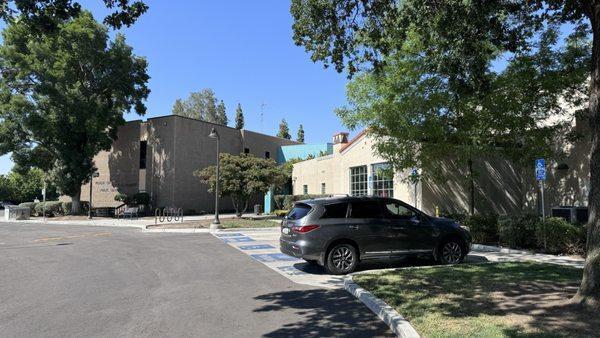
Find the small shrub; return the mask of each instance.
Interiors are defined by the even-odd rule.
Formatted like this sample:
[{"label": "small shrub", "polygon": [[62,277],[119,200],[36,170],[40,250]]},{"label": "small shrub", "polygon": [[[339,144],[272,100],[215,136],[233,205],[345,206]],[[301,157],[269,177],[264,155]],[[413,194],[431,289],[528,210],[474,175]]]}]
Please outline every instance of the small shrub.
[{"label": "small shrub", "polygon": [[535,238],[536,232],[536,228],[539,218],[537,214],[522,214],[524,215],[508,216],[503,216],[498,219],[499,239],[501,244],[514,248],[537,248],[537,242]]},{"label": "small shrub", "polygon": [[285,197],[288,195],[274,195],[273,198],[275,205],[277,209],[283,209],[284,207]]},{"label": "small shrub", "polygon": [[469,227],[471,234],[473,238],[473,242],[477,243],[486,244],[498,244],[498,216],[494,214],[489,214],[487,215],[473,215],[468,217],[464,219],[463,224]]},{"label": "small shrub", "polygon": [[63,213],[62,202],[58,201],[47,201],[45,202],[41,202],[36,204],[35,209],[35,213],[39,216],[44,216],[44,212],[45,212],[45,216],[57,216],[62,214]]},{"label": "small shrub", "polygon": [[72,206],[72,202],[68,201],[64,201],[66,202],[62,202],[61,207],[62,207],[63,215],[70,215],[71,213]]},{"label": "small shrub", "polygon": [[35,208],[38,203],[34,202],[25,202],[18,205],[20,207],[28,207],[30,210],[30,214],[32,215],[36,215]]},{"label": "small shrub", "polygon": [[122,193],[119,193],[115,195],[114,199],[115,201],[124,202],[127,198],[128,196],[126,194]]},{"label": "small shrub", "polygon": [[562,218],[552,217],[545,220],[546,221],[541,221],[537,224],[536,235],[537,242],[540,248],[544,248],[547,253],[562,253],[566,254],[570,251],[574,251],[577,247],[581,246],[582,232],[582,228],[571,224]]},{"label": "small shrub", "polygon": [[288,209],[289,211],[292,207],[294,202],[294,196],[292,195],[285,195],[283,205],[283,209]]},{"label": "small shrub", "polygon": [[289,210],[285,210],[279,209],[278,210],[274,210],[273,213],[275,215],[278,217],[285,217],[289,212]]}]

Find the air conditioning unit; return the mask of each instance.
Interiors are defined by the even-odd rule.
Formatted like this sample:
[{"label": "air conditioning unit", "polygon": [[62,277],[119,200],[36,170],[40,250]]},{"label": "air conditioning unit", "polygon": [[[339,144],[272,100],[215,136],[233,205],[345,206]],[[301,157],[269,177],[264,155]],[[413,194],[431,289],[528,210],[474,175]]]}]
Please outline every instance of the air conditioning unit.
[{"label": "air conditioning unit", "polygon": [[587,223],[588,219],[588,207],[564,206],[559,206],[557,207],[553,207],[551,211],[551,217],[559,217],[564,219],[571,223],[579,223],[583,224]]}]

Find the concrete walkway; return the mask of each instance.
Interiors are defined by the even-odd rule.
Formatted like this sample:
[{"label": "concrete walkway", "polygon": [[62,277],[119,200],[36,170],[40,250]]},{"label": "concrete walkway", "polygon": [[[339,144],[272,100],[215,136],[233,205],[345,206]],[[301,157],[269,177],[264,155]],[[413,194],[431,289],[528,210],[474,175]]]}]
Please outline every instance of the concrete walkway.
[{"label": "concrete walkway", "polygon": [[[18,223],[58,225],[77,225],[100,226],[123,227],[131,227],[143,229],[146,229],[147,226],[156,224],[155,217],[144,217],[135,219],[112,218],[96,217],[90,220],[84,217],[76,219],[62,219],[48,218],[44,219],[39,217],[35,217],[28,220],[16,221],[15,220],[7,221],[3,218],[0,218],[0,224],[5,223],[20,224]],[[205,220],[210,220],[215,217],[211,213],[206,215],[201,215],[183,216],[183,222],[189,222]],[[221,219],[235,218],[237,215],[230,213],[219,215]],[[242,215],[242,217],[256,217],[256,215],[252,213],[247,213]],[[177,224],[174,221],[170,223]],[[166,223],[157,223],[160,224],[168,224]]]}]

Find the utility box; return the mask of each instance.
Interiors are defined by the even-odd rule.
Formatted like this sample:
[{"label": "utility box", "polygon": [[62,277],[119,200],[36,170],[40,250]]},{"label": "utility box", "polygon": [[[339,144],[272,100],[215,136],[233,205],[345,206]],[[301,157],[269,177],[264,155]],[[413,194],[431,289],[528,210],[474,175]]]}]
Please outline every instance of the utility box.
[{"label": "utility box", "polygon": [[30,208],[28,207],[22,207],[13,206],[5,208],[4,215],[4,217],[6,221],[15,220],[28,220],[30,217]]}]

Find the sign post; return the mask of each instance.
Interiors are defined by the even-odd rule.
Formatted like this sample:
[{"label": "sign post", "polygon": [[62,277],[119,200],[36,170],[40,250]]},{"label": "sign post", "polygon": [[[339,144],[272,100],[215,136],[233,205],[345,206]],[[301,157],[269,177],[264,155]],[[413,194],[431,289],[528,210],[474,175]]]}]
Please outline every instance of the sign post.
[{"label": "sign post", "polygon": [[545,159],[537,159],[535,162],[535,167],[536,181],[537,179],[540,185],[541,197],[542,220],[545,220],[545,215],[544,192],[544,182],[546,179],[546,166]]},{"label": "sign post", "polygon": [[43,210],[43,221],[46,222],[45,208],[46,196],[46,181],[44,176],[43,189],[42,188],[43,202],[42,206]]},{"label": "sign post", "polygon": [[536,178],[540,185],[541,198],[542,218],[542,225],[544,228],[544,249],[547,249],[547,240],[546,236],[547,236],[546,230],[545,219],[545,215],[544,192],[544,182],[546,179],[546,166],[545,159],[537,159],[535,162],[535,172]]}]

